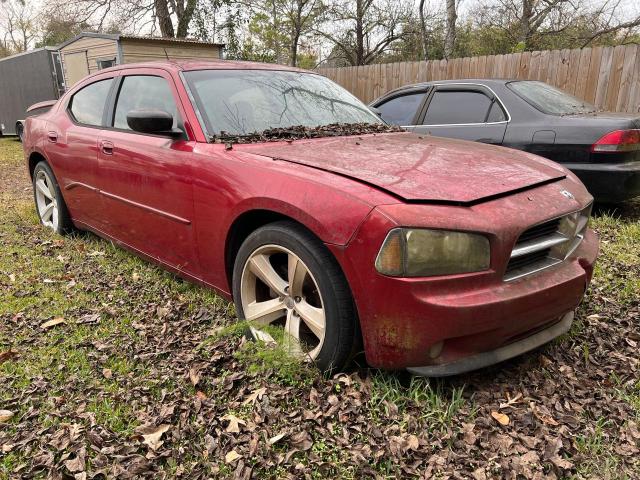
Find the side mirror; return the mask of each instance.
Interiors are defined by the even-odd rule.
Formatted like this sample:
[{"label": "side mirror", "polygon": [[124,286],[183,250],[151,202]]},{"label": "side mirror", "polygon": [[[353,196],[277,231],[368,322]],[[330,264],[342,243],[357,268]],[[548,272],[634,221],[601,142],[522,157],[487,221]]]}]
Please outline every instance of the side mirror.
[{"label": "side mirror", "polygon": [[382,112],[379,108],[371,106],[367,107],[375,114],[380,117],[382,116]]},{"label": "side mirror", "polygon": [[133,110],[127,113],[127,125],[134,131],[143,133],[172,136],[173,137],[182,135],[182,131],[178,129],[173,129],[173,118],[171,114],[162,110],[141,109],[139,110]]}]

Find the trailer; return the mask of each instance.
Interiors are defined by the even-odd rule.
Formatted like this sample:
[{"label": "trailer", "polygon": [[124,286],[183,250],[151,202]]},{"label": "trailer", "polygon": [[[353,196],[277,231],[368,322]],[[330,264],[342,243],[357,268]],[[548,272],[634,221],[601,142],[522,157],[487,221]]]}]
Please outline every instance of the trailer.
[{"label": "trailer", "polygon": [[65,92],[65,83],[59,51],[51,46],[41,48],[0,59],[0,136],[7,135],[16,135],[21,136],[22,123],[27,114],[27,107],[39,102],[58,99]]}]

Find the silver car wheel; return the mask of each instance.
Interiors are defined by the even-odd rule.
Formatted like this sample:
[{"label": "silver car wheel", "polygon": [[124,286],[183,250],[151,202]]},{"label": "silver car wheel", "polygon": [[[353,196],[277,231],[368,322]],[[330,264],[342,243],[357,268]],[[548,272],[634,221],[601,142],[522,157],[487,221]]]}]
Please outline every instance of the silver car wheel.
[{"label": "silver car wheel", "polygon": [[59,219],[58,210],[58,204],[55,192],[54,183],[45,170],[39,170],[36,174],[35,184],[34,182],[35,189],[36,205],[38,214],[43,225],[58,232],[58,223]]},{"label": "silver car wheel", "polygon": [[284,329],[286,346],[291,353],[313,360],[318,356],[325,338],[326,320],[321,294],[316,281],[306,264],[293,252],[279,245],[264,245],[254,251],[247,260],[243,268],[241,279],[241,301],[245,319],[249,321],[253,328],[269,325],[280,326]]}]

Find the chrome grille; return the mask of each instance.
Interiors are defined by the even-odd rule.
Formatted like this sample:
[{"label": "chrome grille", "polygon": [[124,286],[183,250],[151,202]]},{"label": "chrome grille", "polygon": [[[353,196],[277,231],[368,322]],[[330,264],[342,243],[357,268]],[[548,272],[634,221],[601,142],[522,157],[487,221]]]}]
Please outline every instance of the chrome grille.
[{"label": "chrome grille", "polygon": [[518,239],[512,251],[504,277],[504,281],[510,281],[545,269],[562,262],[577,248],[584,237],[586,231],[591,210],[591,204],[584,209],[534,226],[524,231]]}]

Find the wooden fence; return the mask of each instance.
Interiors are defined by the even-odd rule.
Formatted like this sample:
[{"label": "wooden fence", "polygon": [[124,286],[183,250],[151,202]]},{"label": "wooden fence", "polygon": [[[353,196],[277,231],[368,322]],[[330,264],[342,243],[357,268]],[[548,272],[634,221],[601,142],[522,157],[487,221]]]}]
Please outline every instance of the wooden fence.
[{"label": "wooden fence", "polygon": [[447,61],[439,60],[377,64],[365,66],[333,68],[321,68],[317,71],[334,80],[365,102],[369,102],[386,92],[401,86],[424,81],[472,78],[511,78],[540,80],[556,86],[605,110],[640,113],[640,45],[623,45],[614,47],[600,47],[566,50],[539,51],[489,56],[458,58]]}]

